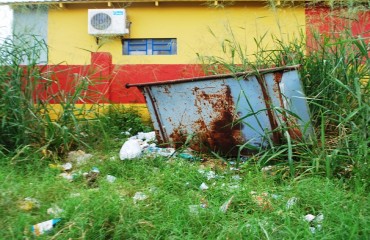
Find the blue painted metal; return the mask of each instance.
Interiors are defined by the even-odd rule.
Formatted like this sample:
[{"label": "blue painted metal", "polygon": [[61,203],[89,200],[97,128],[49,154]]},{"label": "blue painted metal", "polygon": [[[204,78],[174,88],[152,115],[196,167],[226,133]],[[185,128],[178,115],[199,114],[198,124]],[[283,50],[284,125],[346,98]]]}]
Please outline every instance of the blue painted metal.
[{"label": "blue painted metal", "polygon": [[191,137],[191,147],[196,150],[203,151],[213,150],[228,155],[236,154],[240,145],[246,144],[257,147],[267,146],[269,142],[280,143],[283,139],[285,134],[289,133],[292,139],[309,140],[313,133],[307,102],[303,90],[298,71],[298,66],[292,66],[261,70],[257,72],[247,72],[225,75],[218,75],[189,79],[181,79],[168,81],[137,84],[127,84],[126,87],[138,87],[144,95],[159,142],[169,144],[173,146],[180,146]]}]

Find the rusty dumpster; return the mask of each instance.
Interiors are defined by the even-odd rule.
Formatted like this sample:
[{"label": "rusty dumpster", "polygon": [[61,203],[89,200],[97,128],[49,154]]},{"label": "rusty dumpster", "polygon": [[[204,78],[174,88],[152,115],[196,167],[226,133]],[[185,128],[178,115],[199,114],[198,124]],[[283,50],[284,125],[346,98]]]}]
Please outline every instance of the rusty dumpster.
[{"label": "rusty dumpster", "polygon": [[309,110],[298,71],[299,65],[296,65],[230,74],[224,74],[193,78],[156,82],[132,84],[126,84],[127,88],[138,87],[145,97],[147,105],[159,143],[167,144],[173,147],[178,147],[186,143],[196,151],[215,151],[224,155],[235,155],[241,147],[246,151],[252,149],[281,143],[288,133],[291,139],[304,140],[309,140],[314,132],[310,122]]}]

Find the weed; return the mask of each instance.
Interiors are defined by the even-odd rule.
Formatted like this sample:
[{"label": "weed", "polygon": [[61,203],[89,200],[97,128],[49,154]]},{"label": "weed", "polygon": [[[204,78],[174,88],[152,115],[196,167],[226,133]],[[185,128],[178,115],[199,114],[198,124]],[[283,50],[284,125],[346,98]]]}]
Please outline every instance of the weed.
[{"label": "weed", "polygon": [[[82,176],[71,182],[59,177],[60,171],[41,164],[38,168],[30,168],[26,171],[8,164],[6,160],[2,162],[0,173],[1,187],[0,213],[3,217],[0,221],[2,227],[0,233],[5,238],[33,237],[30,231],[30,225],[53,218],[46,210],[55,205],[64,210],[57,216],[63,219],[53,231],[40,237],[43,239],[64,239],[81,237],[91,239],[120,239],[125,238],[146,239],[151,238],[198,239],[209,238],[213,239],[224,238],[258,239],[268,237],[272,239],[281,238],[286,239],[295,238],[308,239],[315,238],[336,239],[341,238],[358,239],[365,238],[369,233],[367,226],[369,222],[368,207],[365,194],[348,192],[340,181],[308,176],[299,180],[289,178],[280,182],[272,175],[267,175],[251,162],[244,165],[240,172],[226,168],[213,168],[220,160],[209,160],[205,162],[190,162],[176,158],[169,161],[162,157],[143,158],[132,161],[110,160],[110,156],[97,155],[85,165],[72,168],[76,173],[89,171],[93,165],[101,171],[97,179],[97,188],[89,188]],[[27,197],[38,199],[40,207],[26,211],[19,208],[19,202]],[[320,227],[307,223],[304,219],[305,214],[325,215]],[[233,196],[226,213],[220,212],[220,207]],[[146,199],[134,201],[134,197],[137,192],[145,193]],[[116,181],[110,184],[106,179],[107,174],[116,176]],[[287,201],[293,197],[297,199],[295,204],[287,209]],[[214,178],[208,178],[203,172],[214,171]],[[208,190],[200,190],[199,186],[204,182],[209,186]],[[310,227],[316,227],[316,233],[310,233]]]},{"label": "weed", "polygon": [[[55,76],[54,69],[43,65],[38,62],[40,53],[47,48],[44,42],[38,40],[36,36],[23,36],[14,36],[12,40],[7,40],[1,45],[0,68],[0,150],[2,154],[12,154],[19,157],[27,147],[27,152],[44,153],[44,159],[61,157],[69,151],[79,148],[86,149],[96,146],[100,142],[104,142],[106,147],[110,145],[110,140],[119,137],[126,137],[119,133],[130,131],[132,135],[140,131],[149,130],[141,119],[139,114],[132,109],[121,108],[111,105],[105,112],[105,107],[98,104],[99,101],[93,98],[97,93],[92,90],[95,84],[99,84],[102,80],[93,78],[94,72],[89,72],[77,74],[75,79],[68,83],[71,91],[64,90]],[[91,107],[84,102],[97,103]],[[19,161],[26,161],[26,157]],[[12,162],[17,164],[19,160]]]},{"label": "weed", "polygon": [[[251,54],[237,42],[232,29],[228,27],[230,37],[221,41],[221,47],[226,57],[200,56],[200,60],[207,65],[220,66],[212,70],[224,69],[232,73],[248,70],[257,70],[262,68],[301,64],[300,73],[310,110],[317,137],[309,143],[296,143],[292,141],[289,129],[282,129],[285,133],[285,142],[279,146],[275,146],[270,143],[270,148],[261,148],[255,156],[262,165],[284,161],[290,168],[291,176],[296,177],[302,173],[323,174],[327,177],[342,177],[351,178],[355,176],[357,180],[369,178],[362,169],[368,169],[368,152],[369,140],[368,136],[369,128],[369,90],[368,77],[370,70],[370,65],[368,51],[368,38],[354,35],[346,26],[351,26],[353,18],[347,18],[349,14],[358,14],[365,7],[358,8],[357,5],[348,8],[332,9],[336,13],[340,13],[339,17],[343,22],[342,29],[322,34],[313,24],[308,35],[312,37],[308,40],[303,33],[293,39],[284,39],[275,35],[269,37],[267,32],[254,41],[257,48],[255,53]],[[239,121],[260,113],[253,111],[246,116],[241,116]],[[248,93],[244,93],[239,97],[248,100]],[[342,174],[350,167],[352,174]],[[239,147],[248,147],[247,143]]]}]

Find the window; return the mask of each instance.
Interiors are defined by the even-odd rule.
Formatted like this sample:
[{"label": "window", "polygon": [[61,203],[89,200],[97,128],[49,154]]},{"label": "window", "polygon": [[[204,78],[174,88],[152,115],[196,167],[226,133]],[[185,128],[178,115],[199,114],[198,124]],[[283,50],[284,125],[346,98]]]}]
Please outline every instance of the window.
[{"label": "window", "polygon": [[124,39],[122,40],[123,50],[123,55],[176,55],[177,53],[177,39]]}]

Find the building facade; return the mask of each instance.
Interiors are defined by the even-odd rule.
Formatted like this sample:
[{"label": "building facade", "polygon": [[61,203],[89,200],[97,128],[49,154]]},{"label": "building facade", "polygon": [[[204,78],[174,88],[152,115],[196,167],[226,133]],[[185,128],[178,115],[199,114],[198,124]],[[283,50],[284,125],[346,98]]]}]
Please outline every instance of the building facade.
[{"label": "building facade", "polygon": [[[55,82],[53,89],[54,94],[61,91],[72,91],[77,81],[83,78],[91,83],[91,93],[85,100],[90,103],[114,103],[145,107],[144,97],[136,88],[125,89],[126,83],[140,83],[196,77],[206,74],[203,70],[202,57],[210,56],[229,59],[232,51],[225,43],[238,43],[244,54],[252,59],[258,42],[263,39],[266,48],[269,48],[269,40],[272,36],[288,40],[298,38],[303,34],[309,36],[308,29],[314,26],[323,31],[329,31],[330,24],[321,22],[328,7],[313,7],[302,1],[257,1],[241,0],[233,1],[165,0],[160,1],[146,0],[118,1],[32,1],[24,0],[22,1],[2,1],[2,4],[10,4],[14,10],[14,34],[32,34],[47,44],[47,49],[39,57],[40,64],[46,64],[45,72],[49,72]],[[128,32],[118,35],[107,34],[96,35],[89,33],[89,26],[93,23],[88,10],[97,12],[114,11],[124,9],[125,21],[120,22]],[[370,30],[368,18],[370,14],[366,13],[360,18],[358,25],[352,27],[359,34]],[[101,23],[105,19],[98,19],[96,24]]]}]

